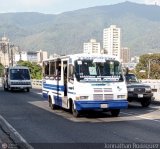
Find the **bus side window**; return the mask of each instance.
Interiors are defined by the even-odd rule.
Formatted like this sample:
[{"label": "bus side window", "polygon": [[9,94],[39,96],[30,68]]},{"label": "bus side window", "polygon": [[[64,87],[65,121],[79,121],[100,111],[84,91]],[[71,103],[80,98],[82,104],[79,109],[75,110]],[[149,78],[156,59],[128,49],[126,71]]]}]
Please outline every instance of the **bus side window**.
[{"label": "bus side window", "polygon": [[74,80],[74,69],[73,65],[70,64],[69,67],[69,80]]},{"label": "bus side window", "polygon": [[56,63],[56,77],[59,81],[61,78],[61,61],[59,59]]},{"label": "bus side window", "polygon": [[51,75],[49,75],[51,80],[53,80],[55,77],[56,72],[55,69],[55,63],[56,62],[52,61],[50,63],[50,72],[49,70],[50,74]]},{"label": "bus side window", "polygon": [[43,73],[44,76],[42,77],[48,78],[49,76],[49,63],[48,62],[44,62],[44,75]]}]

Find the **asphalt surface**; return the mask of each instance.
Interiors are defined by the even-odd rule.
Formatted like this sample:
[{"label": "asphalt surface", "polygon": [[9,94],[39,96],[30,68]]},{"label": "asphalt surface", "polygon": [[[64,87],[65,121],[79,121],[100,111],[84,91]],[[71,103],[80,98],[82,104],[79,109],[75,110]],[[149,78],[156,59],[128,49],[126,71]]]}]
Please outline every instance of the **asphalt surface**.
[{"label": "asphalt surface", "polygon": [[[115,118],[111,117],[110,113],[92,112],[85,114],[79,118],[75,118],[68,112],[63,109],[60,109],[53,111],[48,107],[48,103],[43,99],[41,95],[41,91],[34,89],[29,93],[17,91],[13,92],[5,92],[0,88],[0,114],[29,144],[33,147],[38,149],[41,148],[83,148],[108,148],[108,144],[113,143],[133,143],[152,143],[156,144],[160,142],[160,103],[153,104],[148,108],[142,108],[140,104],[134,103],[130,104],[128,109],[122,110],[119,116]],[[14,141],[14,136],[13,139],[13,143],[16,144],[18,143]],[[1,130],[0,132],[0,138],[1,136]]]}]

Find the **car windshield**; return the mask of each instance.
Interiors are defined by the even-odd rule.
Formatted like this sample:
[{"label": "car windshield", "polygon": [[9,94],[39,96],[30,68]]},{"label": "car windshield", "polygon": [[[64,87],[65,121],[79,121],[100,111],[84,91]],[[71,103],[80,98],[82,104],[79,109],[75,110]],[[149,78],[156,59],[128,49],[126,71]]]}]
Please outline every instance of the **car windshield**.
[{"label": "car windshield", "polygon": [[29,70],[27,69],[11,69],[10,72],[10,79],[13,80],[30,80]]},{"label": "car windshield", "polygon": [[75,62],[75,74],[77,81],[113,81],[111,82],[119,81],[123,81],[122,73],[121,68],[121,66],[119,62],[114,60],[106,60],[103,62],[99,62],[92,60],[78,60],[76,61]]},{"label": "car windshield", "polygon": [[137,77],[133,74],[127,74],[125,77],[127,82],[129,83],[133,82],[131,83],[137,83],[138,81]]}]

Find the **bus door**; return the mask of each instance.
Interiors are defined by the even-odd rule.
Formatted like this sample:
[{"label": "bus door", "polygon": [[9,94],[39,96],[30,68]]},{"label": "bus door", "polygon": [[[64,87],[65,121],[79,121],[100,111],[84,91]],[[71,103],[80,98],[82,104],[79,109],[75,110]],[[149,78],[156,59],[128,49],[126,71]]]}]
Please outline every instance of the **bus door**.
[{"label": "bus door", "polygon": [[63,92],[62,97],[63,95],[62,100],[62,106],[66,108],[67,108],[67,99],[68,101],[67,95],[68,81],[67,77],[68,79],[68,61],[67,60],[63,60],[62,63],[63,71],[62,76],[63,74],[62,78],[63,88]]},{"label": "bus door", "polygon": [[64,96],[67,96],[67,86],[68,80],[67,82],[68,78],[67,80],[68,76],[68,63],[65,59],[65,61],[63,61],[63,77],[64,91]]},{"label": "bus door", "polygon": [[62,72],[61,69],[62,71],[61,64],[61,60],[59,59],[57,59],[56,64],[56,74],[55,78],[56,80],[56,88],[55,86],[56,90],[56,96],[54,98],[55,100],[55,104],[61,106],[62,104],[61,95],[60,90],[60,86],[61,88],[60,83],[62,78],[61,74],[62,76]]}]

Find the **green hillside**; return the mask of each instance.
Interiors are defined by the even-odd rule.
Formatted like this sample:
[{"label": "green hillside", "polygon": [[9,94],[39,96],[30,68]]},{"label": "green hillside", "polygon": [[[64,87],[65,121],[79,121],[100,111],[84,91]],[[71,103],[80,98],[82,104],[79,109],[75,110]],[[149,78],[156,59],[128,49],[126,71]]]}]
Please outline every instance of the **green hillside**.
[{"label": "green hillside", "polygon": [[139,55],[150,52],[160,52],[160,43],[159,39],[160,35],[160,7],[158,6],[138,4],[129,2],[119,3],[121,4],[94,7],[60,14],[56,15],[50,15],[38,13],[6,13],[0,14],[0,36],[4,36],[3,35],[5,31],[6,34],[14,44],[18,45],[24,50],[37,50],[41,49],[46,50],[50,53],[66,54],[71,53],[77,53],[82,51],[83,47],[83,43],[87,41],[91,38],[95,38],[102,43],[102,39],[103,29],[108,27],[113,24],[116,25],[122,29],[122,47],[130,47],[132,55]]}]

